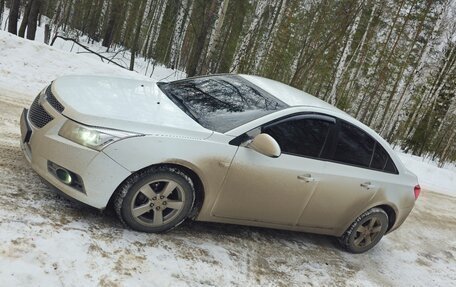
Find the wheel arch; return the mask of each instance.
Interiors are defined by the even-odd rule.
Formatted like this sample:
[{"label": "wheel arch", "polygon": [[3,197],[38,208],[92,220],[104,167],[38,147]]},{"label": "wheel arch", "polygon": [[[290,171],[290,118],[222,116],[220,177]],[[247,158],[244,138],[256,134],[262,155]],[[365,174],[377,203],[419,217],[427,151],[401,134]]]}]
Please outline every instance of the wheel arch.
[{"label": "wheel arch", "polygon": [[360,211],[359,213],[355,214],[353,218],[340,229],[338,231],[335,236],[341,236],[351,225],[358,217],[367,211],[373,208],[379,208],[386,212],[388,216],[388,226],[386,234],[393,228],[397,220],[397,211],[392,204],[385,202],[381,202],[383,203],[377,203],[366,208]]},{"label": "wheel arch", "polygon": [[388,217],[388,224],[387,233],[392,229],[396,222],[397,218],[397,214],[394,208],[387,204],[382,204],[380,205],[375,206],[372,208],[379,208],[383,210],[387,213]]},{"label": "wheel arch", "polygon": [[193,206],[188,218],[194,219],[198,214],[202,207],[204,201],[205,195],[204,185],[202,180],[198,173],[190,168],[184,165],[176,163],[172,163],[164,162],[150,165],[143,168],[134,172],[121,182],[111,196],[108,202],[108,206],[112,206],[115,197],[120,187],[127,181],[132,177],[139,173],[143,172],[145,170],[153,168],[159,169],[160,168],[178,169],[179,171],[183,173],[191,179],[195,192],[195,198]]}]

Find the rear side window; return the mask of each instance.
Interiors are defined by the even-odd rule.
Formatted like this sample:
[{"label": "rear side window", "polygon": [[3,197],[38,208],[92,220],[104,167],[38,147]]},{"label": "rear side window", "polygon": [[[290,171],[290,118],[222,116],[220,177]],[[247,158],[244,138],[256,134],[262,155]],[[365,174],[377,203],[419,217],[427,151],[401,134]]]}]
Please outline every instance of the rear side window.
[{"label": "rear side window", "polygon": [[320,156],[325,144],[330,128],[333,123],[321,119],[303,118],[293,118],[288,120],[282,121],[272,125],[264,127],[262,132],[270,135],[277,141],[283,153],[291,154],[301,156],[318,158]]},{"label": "rear side window", "polygon": [[359,166],[364,167],[369,167],[371,160],[374,148],[375,142],[369,135],[360,129],[352,125],[345,122],[341,122],[338,137],[336,148],[333,160],[340,162]]},{"label": "rear side window", "polygon": [[334,155],[332,160],[342,163],[393,173],[397,173],[397,170],[392,160],[384,148],[368,134],[359,128],[346,122],[341,121]]}]

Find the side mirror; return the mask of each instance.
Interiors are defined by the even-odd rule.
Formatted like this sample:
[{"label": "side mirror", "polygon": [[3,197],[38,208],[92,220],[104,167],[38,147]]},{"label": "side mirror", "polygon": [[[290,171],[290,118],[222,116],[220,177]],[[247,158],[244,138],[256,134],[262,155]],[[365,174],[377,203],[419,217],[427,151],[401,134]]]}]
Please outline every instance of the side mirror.
[{"label": "side mirror", "polygon": [[264,133],[262,133],[254,137],[254,139],[246,146],[264,155],[271,157],[279,157],[281,153],[281,150],[279,145],[275,139],[269,135]]}]

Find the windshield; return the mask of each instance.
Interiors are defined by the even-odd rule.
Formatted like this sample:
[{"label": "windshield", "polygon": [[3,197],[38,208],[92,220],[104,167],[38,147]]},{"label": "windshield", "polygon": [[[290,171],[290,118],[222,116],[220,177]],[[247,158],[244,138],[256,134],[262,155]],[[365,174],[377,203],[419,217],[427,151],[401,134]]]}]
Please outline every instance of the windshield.
[{"label": "windshield", "polygon": [[161,90],[177,105],[185,112],[202,126],[208,129],[223,133],[270,113],[287,107],[287,105],[263,90],[237,75],[220,75],[216,76],[211,76],[194,78],[167,83],[157,83]]}]

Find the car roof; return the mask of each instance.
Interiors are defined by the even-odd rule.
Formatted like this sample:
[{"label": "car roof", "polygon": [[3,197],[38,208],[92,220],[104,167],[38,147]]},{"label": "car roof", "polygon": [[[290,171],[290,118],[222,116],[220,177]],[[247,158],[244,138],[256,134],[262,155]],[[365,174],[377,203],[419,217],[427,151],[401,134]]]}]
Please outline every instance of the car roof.
[{"label": "car roof", "polygon": [[309,106],[318,107],[337,112],[344,112],[330,104],[309,94],[305,92],[280,82],[262,77],[250,75],[240,74],[238,75],[245,79],[264,90],[285,103],[290,106]]}]

